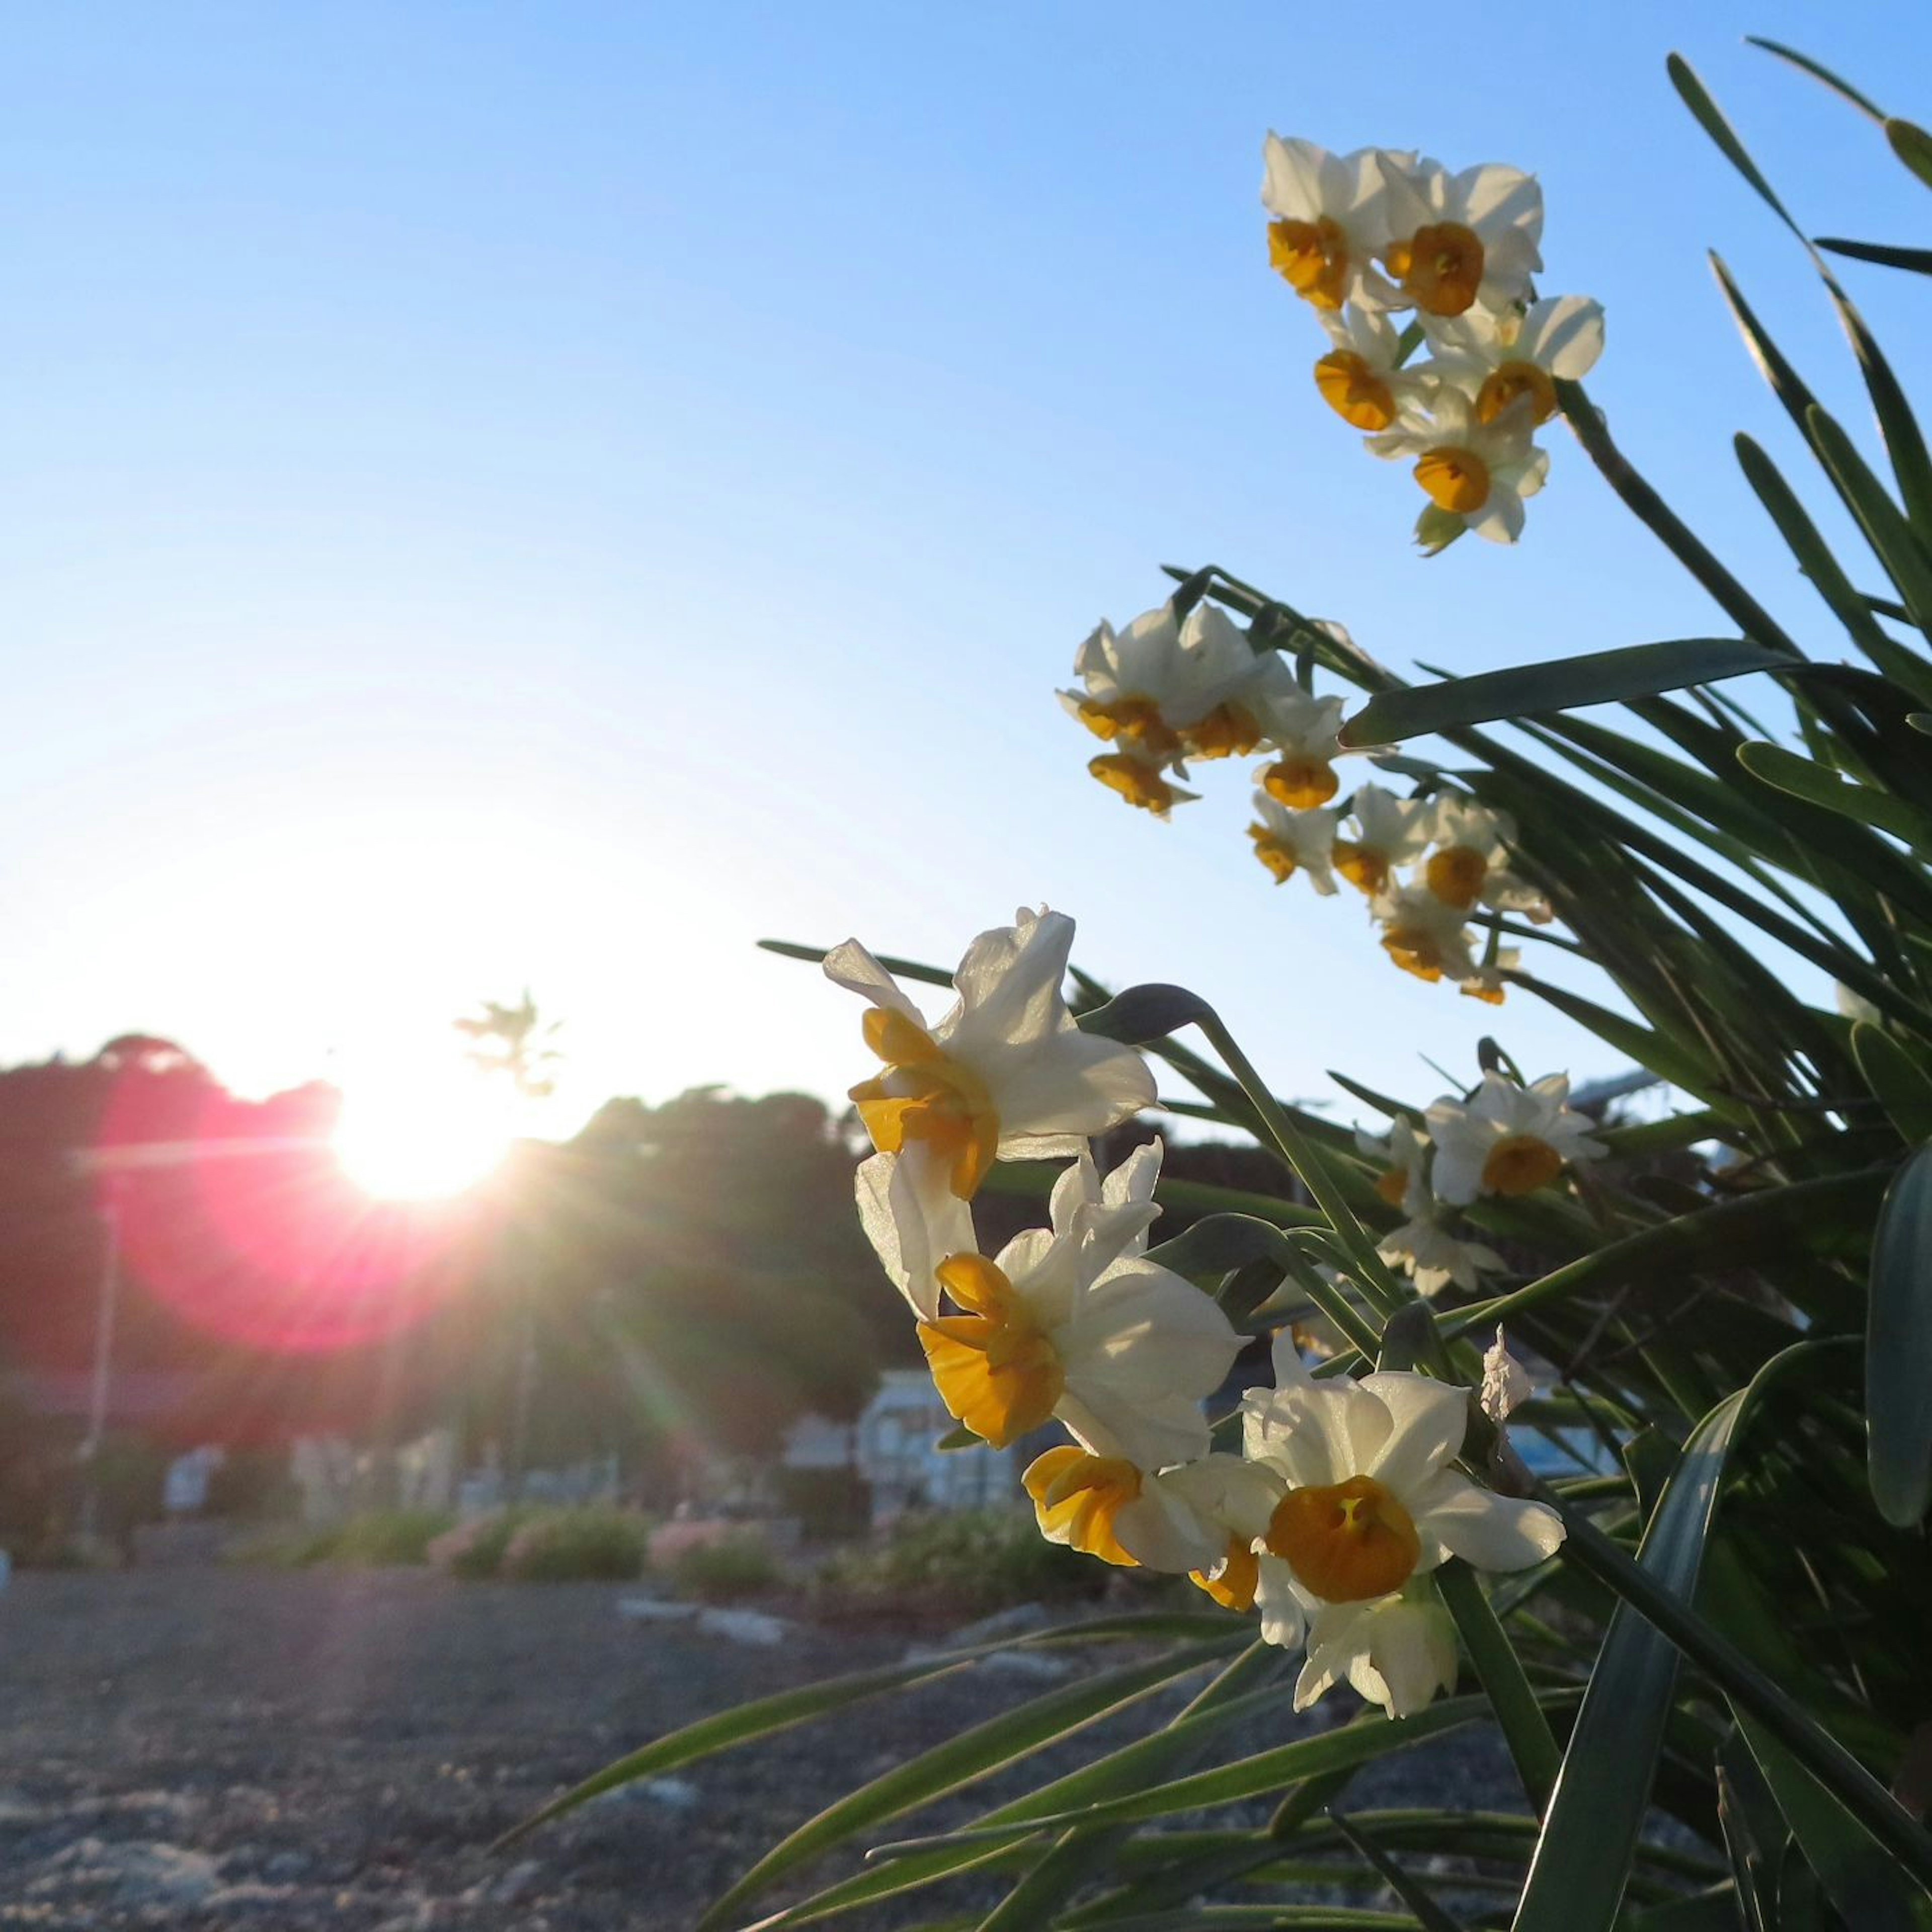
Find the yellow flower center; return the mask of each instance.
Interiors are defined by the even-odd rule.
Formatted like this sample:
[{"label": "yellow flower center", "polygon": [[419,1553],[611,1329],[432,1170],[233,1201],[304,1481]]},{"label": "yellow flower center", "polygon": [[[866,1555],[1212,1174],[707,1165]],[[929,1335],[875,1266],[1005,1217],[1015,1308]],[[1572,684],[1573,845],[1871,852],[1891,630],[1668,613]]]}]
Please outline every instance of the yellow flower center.
[{"label": "yellow flower center", "polygon": [[1420,1557],[1420,1540],[1411,1516],[1393,1493],[1375,1479],[1358,1474],[1337,1484],[1292,1489],[1276,1507],[1270,1520],[1265,1542],[1270,1552],[1288,1562],[1299,1582],[1313,1594],[1330,1603],[1360,1602],[1399,1589],[1412,1573]]},{"label": "yellow flower center", "polygon": [[1393,926],[1385,930],[1380,943],[1397,967],[1426,982],[1433,982],[1441,980],[1445,962],[1440,941],[1424,928]]},{"label": "yellow flower center", "polygon": [[1504,1004],[1505,990],[1500,981],[1486,979],[1478,979],[1464,983],[1460,989],[1463,996],[1472,998],[1492,1006],[1499,1006]]},{"label": "yellow flower center", "polygon": [[1460,223],[1444,222],[1420,226],[1408,242],[1393,244],[1384,254],[1385,266],[1418,308],[1429,314],[1445,317],[1461,315],[1474,304],[1484,275],[1484,245],[1473,231]]},{"label": "yellow flower center", "polygon": [[941,1399],[954,1418],[995,1448],[1004,1448],[1049,1419],[1064,1388],[1064,1372],[1053,1343],[1004,1273],[994,1263],[975,1253],[949,1256],[936,1269],[938,1280],[955,1305],[968,1312],[918,1323],[917,1334]]},{"label": "yellow flower center", "polygon": [[1479,511],[1489,498],[1491,480],[1486,464],[1472,450],[1455,446],[1445,446],[1430,450],[1417,461],[1413,473],[1423,490],[1440,508],[1454,514],[1467,515]]},{"label": "yellow flower center", "polygon": [[1376,1192],[1380,1198],[1391,1207],[1400,1208],[1403,1203],[1408,1190],[1408,1175],[1406,1168],[1391,1167],[1386,1169],[1378,1177],[1375,1184]]},{"label": "yellow flower center", "polygon": [[1267,794],[1289,809],[1307,809],[1321,806],[1335,795],[1340,784],[1328,760],[1304,757],[1283,758],[1265,767],[1260,774],[1260,782]]},{"label": "yellow flower center", "polygon": [[1532,420],[1538,425],[1555,416],[1558,405],[1553,382],[1549,374],[1534,363],[1515,360],[1502,364],[1485,379],[1478,393],[1474,406],[1478,420],[1486,424],[1492,422],[1522,395],[1532,397]]},{"label": "yellow flower center", "polygon": [[1366,895],[1372,897],[1387,888],[1390,868],[1386,856],[1372,846],[1353,842],[1337,839],[1332,849],[1334,868]]},{"label": "yellow flower center", "polygon": [[1489,871],[1488,859],[1485,854],[1466,845],[1441,849],[1430,856],[1425,870],[1426,883],[1432,893],[1444,904],[1466,910],[1474,904]]},{"label": "yellow flower center", "polygon": [[1124,797],[1132,805],[1165,818],[1176,800],[1176,793],[1156,767],[1125,753],[1102,754],[1088,761],[1089,774]]},{"label": "yellow flower center", "polygon": [[1270,223],[1268,232],[1270,266],[1302,296],[1318,308],[1335,310],[1342,307],[1350,264],[1346,232],[1333,219],[1324,215],[1312,222],[1282,219]]},{"label": "yellow flower center", "polygon": [[971,1199],[995,1160],[1000,1129],[985,1084],[970,1069],[948,1057],[918,1022],[897,1010],[874,1006],[863,1017],[866,1043],[890,1069],[890,1076],[862,1082],[848,1092],[876,1148],[883,1152],[901,1154],[909,1141],[924,1144],[951,1165],[948,1184],[958,1198]]},{"label": "yellow flower center", "polygon": [[1498,1140],[1486,1157],[1481,1175],[1481,1190],[1507,1196],[1518,1196],[1533,1192],[1555,1178],[1563,1167],[1563,1159],[1550,1144],[1532,1135],[1515,1135]]},{"label": "yellow flower center", "polygon": [[1172,758],[1180,749],[1180,736],[1167,724],[1156,700],[1130,693],[1107,704],[1090,698],[1079,704],[1078,714],[1082,723],[1106,742],[1118,740],[1135,746],[1157,763]]},{"label": "yellow flower center", "polygon": [[1335,412],[1352,426],[1372,433],[1386,429],[1395,421],[1396,407],[1390,386],[1362,356],[1354,351],[1337,350],[1321,358],[1314,366],[1315,382],[1320,394]]},{"label": "yellow flower center", "polygon": [[1255,749],[1262,735],[1260,724],[1245,707],[1233,703],[1222,703],[1181,732],[1189,754],[1203,759],[1214,759],[1233,755],[1244,755]]},{"label": "yellow flower center", "polygon": [[1142,1480],[1141,1470],[1124,1459],[1095,1456],[1072,1446],[1049,1449],[1032,1462],[1024,1474],[1023,1483],[1034,1503],[1042,1534],[1114,1565],[1132,1566],[1136,1561],[1118,1544],[1112,1526],[1120,1509],[1140,1496]]},{"label": "yellow flower center", "polygon": [[1262,824],[1252,824],[1246,829],[1255,848],[1255,855],[1269,871],[1277,884],[1284,884],[1292,877],[1298,867],[1298,856]]},{"label": "yellow flower center", "polygon": [[1223,1561],[1211,1571],[1190,1570],[1190,1580],[1218,1603],[1232,1610],[1244,1614],[1252,1609],[1258,1579],[1258,1559],[1246,1540],[1231,1534]]}]

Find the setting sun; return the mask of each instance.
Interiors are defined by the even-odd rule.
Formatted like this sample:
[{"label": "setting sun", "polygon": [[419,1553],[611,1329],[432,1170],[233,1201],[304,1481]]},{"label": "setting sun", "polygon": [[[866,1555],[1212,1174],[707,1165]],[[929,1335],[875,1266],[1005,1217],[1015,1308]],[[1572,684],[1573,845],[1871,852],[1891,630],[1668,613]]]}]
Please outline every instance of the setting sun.
[{"label": "setting sun", "polygon": [[346,1174],[370,1195],[384,1199],[428,1199],[458,1194],[482,1181],[502,1163],[515,1135],[506,1096],[494,1090],[493,1084],[466,1069],[440,1067],[394,1068],[345,1084],[341,1114],[332,1139],[336,1157]]}]

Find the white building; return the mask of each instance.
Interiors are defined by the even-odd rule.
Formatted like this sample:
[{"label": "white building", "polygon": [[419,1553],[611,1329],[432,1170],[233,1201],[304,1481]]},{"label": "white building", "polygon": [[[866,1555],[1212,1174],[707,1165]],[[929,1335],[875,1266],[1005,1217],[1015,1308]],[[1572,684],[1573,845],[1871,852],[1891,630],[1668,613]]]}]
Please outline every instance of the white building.
[{"label": "white building", "polygon": [[944,1452],[935,1445],[956,1428],[925,1369],[902,1368],[885,1370],[878,1391],[855,1424],[838,1424],[813,1414],[803,1418],[788,1432],[782,1456],[784,1466],[795,1468],[853,1468],[871,1486],[874,1522],[887,1521],[910,1505],[955,1510],[1007,1502],[1019,1494],[1021,1472],[1028,1459],[1018,1444],[1004,1452],[984,1447]]}]

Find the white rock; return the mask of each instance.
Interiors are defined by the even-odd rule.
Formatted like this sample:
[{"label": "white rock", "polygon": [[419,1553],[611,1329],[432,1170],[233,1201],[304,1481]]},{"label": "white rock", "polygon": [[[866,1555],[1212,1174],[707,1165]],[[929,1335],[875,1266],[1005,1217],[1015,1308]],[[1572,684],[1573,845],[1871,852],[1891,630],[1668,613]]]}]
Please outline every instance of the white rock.
[{"label": "white rock", "polygon": [[739,1609],[704,1608],[697,1617],[696,1628],[702,1634],[724,1637],[733,1641],[765,1647],[776,1646],[790,1634],[790,1626],[782,1619],[760,1612]]},{"label": "white rock", "polygon": [[695,1604],[650,1597],[633,1596],[619,1599],[616,1607],[619,1616],[628,1620],[645,1622],[674,1622],[692,1620],[698,1616],[701,1607]]}]

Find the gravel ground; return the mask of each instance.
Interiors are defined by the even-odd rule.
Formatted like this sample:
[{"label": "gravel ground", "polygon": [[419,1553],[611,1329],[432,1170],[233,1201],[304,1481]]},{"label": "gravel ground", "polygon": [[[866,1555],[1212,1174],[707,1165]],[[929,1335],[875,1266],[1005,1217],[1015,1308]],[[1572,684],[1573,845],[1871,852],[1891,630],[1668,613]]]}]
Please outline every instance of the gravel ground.
[{"label": "gravel ground", "polygon": [[[613,1757],[677,1726],[754,1696],[902,1657],[908,1632],[795,1628],[771,1648],[620,1613],[620,1586],[460,1585],[424,1572],[338,1574],[185,1569],[106,1575],[19,1575],[0,1602],[0,1928],[272,1928],[272,1932],[593,1932],[682,1928],[772,1839],[838,1795],[981,1718],[1053,1687],[1018,1668],[981,1666],[602,1800],[501,1856],[487,1850],[495,1836]],[[1483,1739],[1407,1756],[1352,1792],[1352,1802],[1428,1802],[1454,1778],[1466,1804],[1507,1803],[1508,1779]],[[963,1822],[986,1801],[984,1789],[887,1830],[899,1836]],[[1084,1759],[1098,1731],[1028,1766],[1027,1781]],[[1070,1675],[1118,1660],[1080,1652]]]}]

